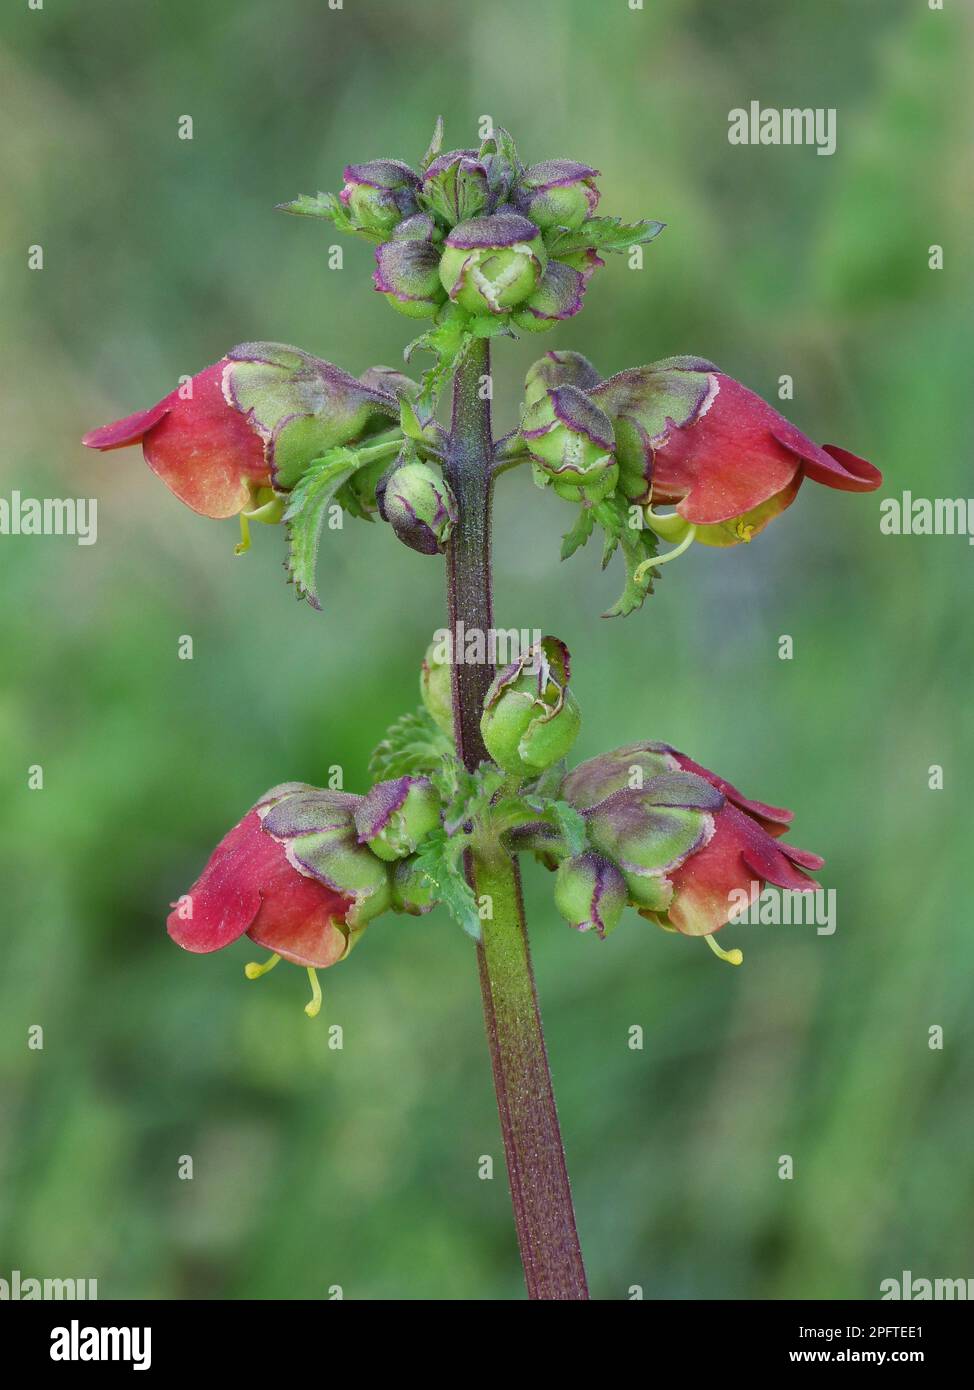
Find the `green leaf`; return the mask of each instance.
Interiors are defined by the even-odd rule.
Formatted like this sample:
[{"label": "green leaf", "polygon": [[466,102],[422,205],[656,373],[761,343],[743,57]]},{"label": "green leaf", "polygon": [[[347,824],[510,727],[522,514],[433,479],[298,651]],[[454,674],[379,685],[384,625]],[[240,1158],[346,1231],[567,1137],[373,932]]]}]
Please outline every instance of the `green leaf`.
[{"label": "green leaf", "polygon": [[584,506],[579,509],[579,514],[575,522],[568,532],[563,536],[560,555],[562,560],[570,558],[577,550],[585,545],[592,534],[595,524],[595,515],[592,508]]},{"label": "green leaf", "polygon": [[368,771],[372,781],[382,781],[407,775],[428,774],[440,774],[446,764],[456,758],[451,740],[439,728],[423,707],[414,712],[405,714],[395,721],[371,755]]},{"label": "green leaf", "polygon": [[630,224],[624,223],[618,217],[594,217],[587,220],[577,229],[555,228],[546,242],[549,255],[555,258],[590,248],[610,252],[624,253],[633,245],[652,241],[664,228],[665,224],[657,221],[643,220]]},{"label": "green leaf", "polygon": [[425,171],[438,156],[442,148],[444,137],[444,123],[442,115],[438,115],[429,145],[421,161],[421,168]]},{"label": "green leaf", "polygon": [[569,856],[575,856],[582,853],[587,847],[587,832],[585,819],[576,809],[567,802],[560,800],[550,802],[546,807],[543,818],[557,830],[564,840]]},{"label": "green leaf", "polygon": [[431,419],[442,390],[449,380],[473,340],[467,316],[453,315],[409,343],[404,351],[404,357],[408,362],[414,350],[425,349],[434,354],[434,365],[426,371],[420,381],[420,389],[415,402],[418,418],[423,421]]},{"label": "green leaf", "polygon": [[294,583],[299,598],[306,598],[313,608],[320,609],[315,580],[317,556],[327,509],[339,490],[356,471],[360,464],[353,449],[335,448],[311,463],[290,495],[290,500],[284,516],[288,535],[288,558],[286,564],[290,582]]},{"label": "green leaf", "polygon": [[312,217],[331,221],[337,230],[348,234],[361,236],[373,241],[382,241],[381,234],[359,228],[353,224],[339,198],[333,193],[320,191],[315,195],[302,194],[289,202],[276,205],[276,210],[295,215]]},{"label": "green leaf", "polygon": [[654,572],[649,569],[638,582],[634,576],[640,565],[657,554],[658,539],[651,529],[634,527],[629,524],[629,505],[618,494],[597,504],[596,519],[605,531],[605,543],[603,553],[603,569],[617,548],[621,547],[625,566],[625,583],[622,594],[603,617],[626,616],[641,606],[647,596],[653,592]]},{"label": "green leaf", "polygon": [[472,939],[479,943],[481,939],[481,926],[475,896],[465,876],[463,866],[463,854],[469,842],[469,836],[449,835],[445,829],[437,829],[430,832],[418,847],[414,866],[432,886],[435,900],[445,906],[453,918]]},{"label": "green leaf", "polygon": [[445,769],[441,779],[434,778],[434,784],[446,803],[443,817],[445,826],[450,832],[468,824],[475,824],[485,819],[494,796],[506,779],[506,774],[492,763],[483,763],[473,772],[469,772],[457,759],[453,766]]}]

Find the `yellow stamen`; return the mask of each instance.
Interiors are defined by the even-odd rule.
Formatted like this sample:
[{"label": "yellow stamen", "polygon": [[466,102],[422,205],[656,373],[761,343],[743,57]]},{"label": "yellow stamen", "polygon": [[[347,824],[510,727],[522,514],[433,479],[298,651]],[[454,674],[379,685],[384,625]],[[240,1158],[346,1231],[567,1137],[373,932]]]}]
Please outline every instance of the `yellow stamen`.
[{"label": "yellow stamen", "polygon": [[746,524],[742,519],[738,519],[735,530],[736,534],[743,542],[748,543],[752,540],[755,529],[754,525]]},{"label": "yellow stamen", "polygon": [[278,954],[273,954],[263,963],[251,962],[245,965],[244,970],[247,979],[254,980],[259,978],[274,968],[279,962],[281,958]]},{"label": "yellow stamen", "polygon": [[743,962],[743,953],[738,947],[727,952],[718,946],[713,936],[708,934],[704,936],[704,939],[717,957],[734,966],[740,966]]},{"label": "yellow stamen", "polygon": [[678,557],[686,551],[694,541],[696,534],[696,526],[690,523],[686,536],[674,549],[661,556],[650,558],[639,565],[634,573],[633,578],[636,583],[640,582],[646,572]]},{"label": "yellow stamen", "polygon": [[241,536],[241,540],[234,546],[234,554],[239,556],[250,550],[251,543],[248,514],[244,511],[239,512],[239,521]]},{"label": "yellow stamen", "polygon": [[312,992],[312,997],[305,1007],[305,1012],[309,1018],[316,1018],[320,1011],[322,1002],[322,991],[314,968],[308,966],[307,970]]}]

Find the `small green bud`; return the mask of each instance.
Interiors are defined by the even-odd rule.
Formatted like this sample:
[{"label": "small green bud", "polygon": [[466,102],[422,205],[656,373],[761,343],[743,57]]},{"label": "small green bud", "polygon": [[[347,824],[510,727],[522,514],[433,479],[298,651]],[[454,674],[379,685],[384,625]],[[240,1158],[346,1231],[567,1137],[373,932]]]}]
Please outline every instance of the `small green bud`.
[{"label": "small green bud", "polygon": [[611,420],[578,386],[566,384],[554,387],[526,408],[522,420],[521,434],[536,465],[542,484],[552,483],[556,493],[568,501],[600,502],[614,490],[618,477],[618,470],[613,453],[615,440]]},{"label": "small green bud", "polygon": [[380,480],[376,488],[376,498],[380,514],[392,527],[399,539],[418,552],[431,555],[442,551],[449,538],[458,516],[455,498],[446,480],[430,466],[415,461],[395,464]]},{"label": "small green bud", "polygon": [[447,297],[439,276],[440,249],[437,243],[441,235],[430,216],[417,214],[401,222],[392,234],[391,239],[378,246],[375,253],[376,269],[373,275],[373,285],[397,311],[414,318],[431,317]]},{"label": "small green bud", "polygon": [[532,166],[522,172],[518,178],[512,198],[515,208],[544,231],[559,226],[576,230],[595,211],[600,197],[594,183],[599,171],[575,161],[565,160],[550,160]]},{"label": "small green bud", "polygon": [[420,185],[420,178],[407,164],[394,160],[375,160],[363,164],[347,166],[344,171],[345,184],[339,196],[352,222],[358,229],[372,234],[385,235],[392,231],[402,219],[417,211],[416,195]]},{"label": "small green bud", "polygon": [[440,824],[440,802],[429,780],[423,777],[404,776],[375,784],[362,800],[355,812],[355,824],[360,844],[367,844],[372,853],[386,861],[401,859],[414,852],[425,835]]},{"label": "small green bud", "polygon": [[505,313],[530,296],[540,281],[547,263],[547,255],[538,227],[512,211],[461,222],[447,237],[439,268],[440,279],[451,300],[470,313],[476,315]]},{"label": "small green bud", "polygon": [[435,642],[428,647],[422,664],[420,676],[420,687],[423,704],[439,728],[452,739],[453,735],[452,674],[450,664],[441,660],[439,643]]},{"label": "small green bud", "polygon": [[435,906],[434,885],[426,873],[416,868],[415,859],[405,858],[397,862],[393,871],[392,904],[394,910],[416,916],[428,913]]},{"label": "small green bud", "polygon": [[559,867],[555,878],[554,901],[558,910],[575,929],[584,932],[594,929],[602,939],[617,925],[627,902],[627,886],[622,874],[617,867],[604,857],[592,851],[586,851],[580,855],[563,861]]},{"label": "small green bud", "polygon": [[535,775],[565,756],[577,737],[581,721],[580,711],[568,688],[569,654],[565,644],[548,636],[494,677],[485,697],[481,728],[485,745],[493,760],[506,771],[524,776]]},{"label": "small green bud", "polygon": [[451,226],[476,216],[486,208],[490,191],[487,164],[478,158],[477,152],[472,150],[453,150],[434,159],[424,174],[420,198],[422,205]]},{"label": "small green bud", "polygon": [[549,350],[544,356],[531,365],[525,377],[524,397],[526,407],[547,396],[549,389],[563,385],[572,385],[587,392],[602,381],[601,373],[581,354],[566,350]]}]

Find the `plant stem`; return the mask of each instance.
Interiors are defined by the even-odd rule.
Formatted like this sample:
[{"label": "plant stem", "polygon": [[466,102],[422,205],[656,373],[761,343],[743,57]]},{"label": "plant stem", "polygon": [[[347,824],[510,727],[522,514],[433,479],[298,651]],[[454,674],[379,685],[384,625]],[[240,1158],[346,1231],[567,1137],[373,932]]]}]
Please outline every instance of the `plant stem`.
[{"label": "plant stem", "polygon": [[[530,1299],[582,1300],[588,1294],[532,970],[517,863],[499,844],[475,847],[467,856],[468,876],[478,897],[489,896],[493,915],[483,923],[483,940],[478,953],[484,1012],[519,1246]],[[482,633],[485,644],[493,624],[490,527],[493,454],[489,398],[480,389],[489,372],[489,343],[477,340],[468,351],[454,376],[452,422],[444,469],[457,501],[458,517],[448,552],[448,609],[455,659],[463,654],[457,628]],[[488,758],[479,730],[483,698],[493,674],[490,664],[455,660],[452,668],[454,721],[458,752],[470,770]]]}]

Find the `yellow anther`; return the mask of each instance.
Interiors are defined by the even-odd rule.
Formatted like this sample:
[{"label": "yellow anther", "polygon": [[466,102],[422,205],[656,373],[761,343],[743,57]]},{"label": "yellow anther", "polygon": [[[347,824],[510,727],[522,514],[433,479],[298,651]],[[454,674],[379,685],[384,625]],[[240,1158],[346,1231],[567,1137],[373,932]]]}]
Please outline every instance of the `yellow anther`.
[{"label": "yellow anther", "polygon": [[278,954],[273,954],[263,963],[251,962],[245,965],[244,970],[247,979],[254,980],[259,978],[274,968],[279,962],[281,958]]},{"label": "yellow anther", "polygon": [[736,534],[741,541],[749,544],[752,539],[756,528],[750,524],[746,524],[741,518],[737,522],[735,530]]},{"label": "yellow anther", "polygon": [[322,1003],[322,993],[315,968],[307,967],[312,993],[312,997],[305,1007],[305,1012],[309,1018],[315,1018],[319,1014]]},{"label": "yellow anther", "polygon": [[740,966],[743,962],[743,953],[738,947],[728,951],[723,950],[716,942],[712,935],[706,934],[704,938],[710,948],[717,957],[734,966]]}]

